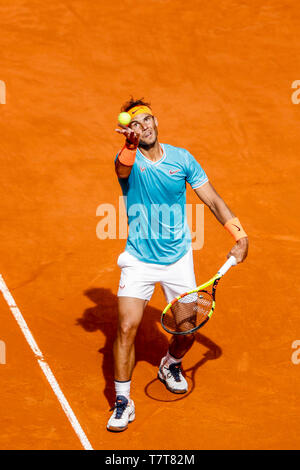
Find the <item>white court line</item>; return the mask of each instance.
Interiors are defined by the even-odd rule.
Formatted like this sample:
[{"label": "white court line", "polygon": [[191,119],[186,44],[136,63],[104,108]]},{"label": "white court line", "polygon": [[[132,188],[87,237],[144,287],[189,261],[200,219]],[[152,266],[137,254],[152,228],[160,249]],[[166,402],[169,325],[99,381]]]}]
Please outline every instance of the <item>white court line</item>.
[{"label": "white court line", "polygon": [[30,331],[8,288],[1,274],[0,275],[0,289],[13,315],[21,329],[41,368],[66,415],[85,450],[93,450],[93,449],[89,441],[76,417],[62,391],[49,366],[45,360],[42,353]]}]

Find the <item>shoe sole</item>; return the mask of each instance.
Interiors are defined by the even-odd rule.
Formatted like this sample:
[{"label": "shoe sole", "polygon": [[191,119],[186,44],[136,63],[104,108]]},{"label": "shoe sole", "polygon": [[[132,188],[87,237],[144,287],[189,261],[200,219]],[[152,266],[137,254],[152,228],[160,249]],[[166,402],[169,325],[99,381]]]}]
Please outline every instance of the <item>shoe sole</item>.
[{"label": "shoe sole", "polygon": [[[116,432],[114,433],[122,432],[128,429],[128,425],[124,427],[108,427],[107,425],[107,430],[111,432]],[[135,415],[134,413],[133,417],[132,417],[128,420],[128,424],[132,423],[135,419]]]},{"label": "shoe sole", "polygon": [[188,390],[187,389],[185,390],[173,389],[169,387],[166,381],[167,380],[164,380],[161,376],[160,378],[159,372],[157,376],[158,378],[165,386],[169,391],[175,394],[182,394],[187,393]]}]

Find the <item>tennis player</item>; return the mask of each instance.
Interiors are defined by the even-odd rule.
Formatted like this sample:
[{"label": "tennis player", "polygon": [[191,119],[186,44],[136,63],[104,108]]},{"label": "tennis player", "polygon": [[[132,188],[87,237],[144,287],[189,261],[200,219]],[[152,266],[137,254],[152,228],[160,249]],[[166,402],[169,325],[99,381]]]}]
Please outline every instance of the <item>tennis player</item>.
[{"label": "tennis player", "polygon": [[[186,182],[190,185],[203,203],[207,205],[217,219],[234,237],[235,243],[228,256],[234,255],[239,263],[246,258],[248,250],[248,238],[239,221],[215,190],[201,166],[187,150],[158,142],[158,122],[149,104],[143,101],[130,99],[121,109],[130,114],[131,120],[128,126],[121,126],[116,131],[125,136],[125,144],[116,157],[115,168],[125,199],[129,228],[129,233],[125,250],[117,259],[121,274],[118,292],[118,311],[119,319],[117,335],[114,346],[115,383],[116,399],[115,406],[107,425],[108,431],[123,432],[135,418],[135,407],[130,395],[131,378],[135,362],[135,352],[134,341],[144,310],[152,295],[156,282],[161,284],[167,303],[179,295],[196,287],[191,244],[191,235],[187,224],[185,208],[186,198]],[[186,335],[172,336],[168,350],[161,360],[158,371],[158,379],[173,393],[187,393],[188,385],[182,373],[181,364],[183,358],[194,342],[194,334]]]}]

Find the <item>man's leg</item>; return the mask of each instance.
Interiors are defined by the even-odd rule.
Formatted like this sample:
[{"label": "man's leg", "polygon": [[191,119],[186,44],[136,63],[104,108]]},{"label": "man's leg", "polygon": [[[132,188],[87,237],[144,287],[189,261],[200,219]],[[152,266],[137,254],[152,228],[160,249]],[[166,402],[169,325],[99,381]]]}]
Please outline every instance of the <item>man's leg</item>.
[{"label": "man's leg", "polygon": [[[159,367],[158,378],[165,384],[168,389],[174,393],[185,393],[188,389],[188,384],[181,371],[181,362],[183,358],[193,345],[195,338],[194,334],[186,335],[173,335],[170,340],[169,349],[166,354],[162,359]],[[194,271],[192,250],[190,249],[179,261],[170,266],[166,269],[165,276],[161,284],[167,301],[169,302],[181,293],[186,292],[196,287],[196,283]]]},{"label": "man's leg", "polygon": [[175,358],[181,360],[185,354],[189,351],[193,344],[195,340],[195,335],[193,334],[189,334],[187,335],[173,335],[170,341],[169,349],[169,353]]},{"label": "man's leg", "polygon": [[117,335],[114,345],[114,356],[115,378],[116,381],[130,381],[131,379],[135,361],[135,350],[134,343],[138,327],[142,319],[143,313],[148,301],[136,298],[128,297],[118,297],[118,301],[119,319]]},{"label": "man's leg", "polygon": [[130,399],[130,392],[131,378],[135,362],[135,348],[134,344],[137,330],[142,319],[143,313],[148,301],[136,298],[123,296],[118,298],[118,311],[119,315],[117,336],[113,346],[114,358],[115,381],[116,399],[116,403],[113,414],[109,420],[107,426],[107,430],[117,432],[123,431],[128,428],[128,423],[132,422],[135,418],[135,409],[133,400]]}]

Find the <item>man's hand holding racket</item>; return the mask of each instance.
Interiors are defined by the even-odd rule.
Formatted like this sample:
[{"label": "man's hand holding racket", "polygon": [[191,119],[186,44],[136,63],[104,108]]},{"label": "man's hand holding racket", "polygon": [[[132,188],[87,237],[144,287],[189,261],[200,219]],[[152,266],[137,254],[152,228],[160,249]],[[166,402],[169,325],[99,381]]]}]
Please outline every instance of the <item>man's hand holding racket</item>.
[{"label": "man's hand holding racket", "polygon": [[244,237],[239,240],[238,240],[230,251],[227,256],[228,259],[232,256],[234,256],[236,260],[237,264],[243,262],[247,256],[248,252],[248,237]]}]

